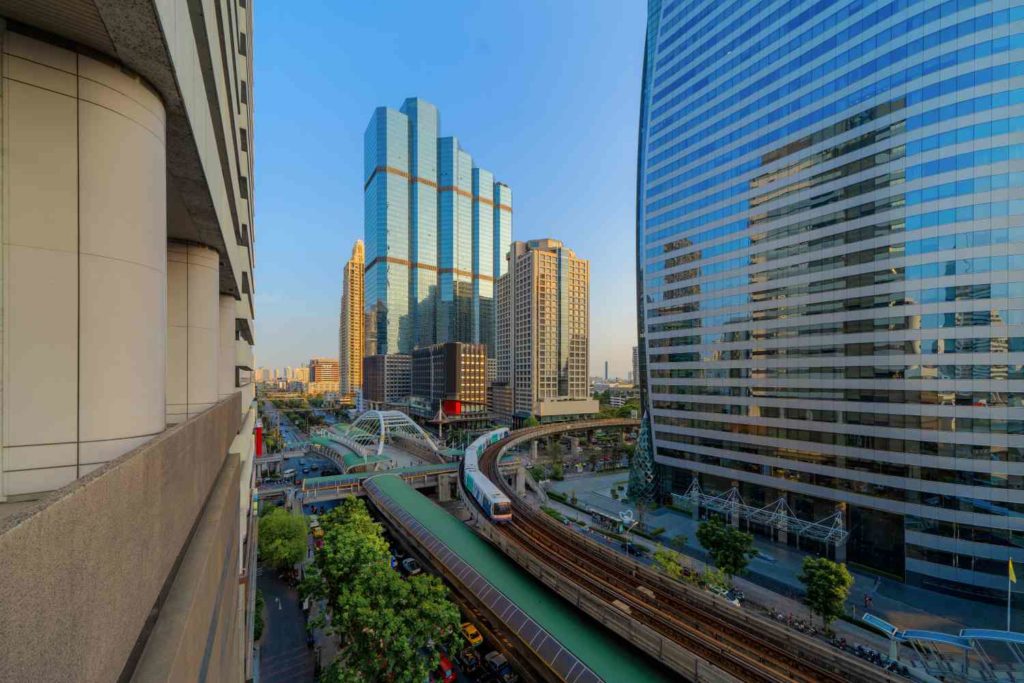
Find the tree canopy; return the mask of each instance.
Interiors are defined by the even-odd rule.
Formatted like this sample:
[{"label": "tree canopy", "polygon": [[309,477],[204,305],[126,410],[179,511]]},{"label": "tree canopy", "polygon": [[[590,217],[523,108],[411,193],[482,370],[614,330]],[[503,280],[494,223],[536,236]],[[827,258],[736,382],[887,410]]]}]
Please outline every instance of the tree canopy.
[{"label": "tree canopy", "polygon": [[854,579],[844,564],[837,563],[822,557],[804,557],[802,571],[798,578],[806,586],[806,601],[812,612],[821,616],[826,629],[837,618],[844,614],[846,601],[854,584]]},{"label": "tree canopy", "polygon": [[280,507],[275,507],[259,518],[259,535],[258,546],[261,558],[278,570],[288,569],[302,560],[307,551],[306,522],[302,514],[293,514]]},{"label": "tree canopy", "polygon": [[683,570],[679,553],[659,546],[653,554],[654,563],[671,578],[676,579],[682,578]]},{"label": "tree canopy", "polygon": [[338,657],[326,671],[322,679],[331,683],[347,683],[351,681],[423,681],[438,664],[437,645],[442,644],[454,649],[458,645],[460,617],[459,609],[449,600],[446,587],[436,577],[423,574],[404,579],[390,567],[390,551],[379,526],[370,516],[362,500],[349,497],[340,506],[320,518],[324,534],[323,548],[318,552],[315,565],[303,586],[304,593],[324,600],[331,615],[329,632],[338,637],[341,647]]},{"label": "tree canopy", "polygon": [[716,516],[698,526],[697,537],[702,546],[706,549],[710,556],[714,565],[724,572],[730,580],[744,571],[751,558],[756,555],[753,536],[725,524]]}]

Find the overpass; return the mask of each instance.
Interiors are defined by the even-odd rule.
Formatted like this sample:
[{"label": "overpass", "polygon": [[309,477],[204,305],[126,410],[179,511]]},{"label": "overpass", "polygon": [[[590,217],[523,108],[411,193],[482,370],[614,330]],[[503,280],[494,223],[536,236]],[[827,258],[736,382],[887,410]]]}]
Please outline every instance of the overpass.
[{"label": "overpass", "polygon": [[385,445],[391,443],[402,444],[413,449],[418,455],[427,454],[433,459],[440,456],[441,449],[431,436],[427,433],[407,415],[399,411],[387,411],[371,410],[363,413],[350,425],[335,425],[326,431],[327,438],[342,445],[363,457],[383,457]]},{"label": "overpass", "polygon": [[519,498],[513,485],[506,482],[499,465],[505,452],[516,445],[559,434],[602,429],[638,427],[638,420],[610,419],[546,425],[519,430],[484,449],[479,468],[511,498],[513,510],[511,523],[492,525],[467,494],[480,533],[520,566],[591,617],[603,623],[631,643],[689,680],[716,680],[829,682],[896,681],[896,676],[746,610],[738,610],[718,596],[673,579],[595,541],[573,525],[565,526]]}]

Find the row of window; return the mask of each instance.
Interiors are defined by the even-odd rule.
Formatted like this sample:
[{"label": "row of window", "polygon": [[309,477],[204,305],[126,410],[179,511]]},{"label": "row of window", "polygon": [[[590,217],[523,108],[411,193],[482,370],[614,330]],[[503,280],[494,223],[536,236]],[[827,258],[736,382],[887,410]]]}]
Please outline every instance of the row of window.
[{"label": "row of window", "polygon": [[962,541],[1012,547],[1019,547],[1024,548],[1024,531],[986,527],[981,527],[960,523],[926,518],[913,515],[908,515],[904,518],[906,530]]},{"label": "row of window", "polygon": [[655,400],[654,407],[658,409],[698,413],[706,413],[839,424],[888,428],[987,434],[1006,434],[1017,435],[1024,434],[1024,419],[1000,419],[864,412],[808,409],[799,407],[785,408],[774,406],[758,406]]},{"label": "row of window", "polygon": [[951,552],[909,544],[906,544],[906,558],[972,571],[976,571],[1001,577],[1006,574],[1007,566],[1006,560],[998,560],[974,556],[969,554]]},{"label": "row of window", "polygon": [[[1000,337],[973,337],[953,338],[891,339],[880,341],[844,343],[841,339],[825,344],[768,348],[752,347],[724,349],[719,346],[695,353],[693,360],[703,361],[761,359],[768,358],[793,358],[840,357],[935,354],[1024,352],[1024,337]],[[705,341],[703,335],[692,335],[684,337],[654,339],[647,342],[650,349],[675,347],[685,348],[690,346],[720,344],[720,341]]]},{"label": "row of window", "polygon": [[[1019,518],[1024,517],[1024,503],[994,501],[905,489],[883,485],[878,483],[847,479],[831,475],[791,470],[780,467],[768,467],[736,460],[659,447],[659,453],[689,461],[767,476],[819,487],[831,492],[840,491],[935,508]],[[1013,490],[1019,490],[1020,481],[1016,481],[1017,486]],[[997,487],[992,484],[993,494]],[[994,474],[991,479],[999,479]]]},{"label": "row of window", "polygon": [[[1018,363],[1010,364],[878,364],[847,366],[785,367],[751,367],[751,363],[745,363],[739,367],[713,368],[703,367],[662,369],[656,368],[651,371],[652,378],[703,379],[754,379],[759,381],[770,379],[811,380],[896,380],[919,381],[950,380],[1013,380],[1024,379],[1024,366]],[[649,363],[681,363],[688,362],[675,357],[686,354],[660,354],[650,356]]]},{"label": "row of window", "polygon": [[977,407],[1024,407],[1024,392],[980,391],[961,390],[953,391],[934,391],[910,389],[897,389],[817,387],[782,387],[759,384],[755,386],[714,386],[701,383],[694,385],[664,385],[654,384],[652,394],[659,395],[722,396],[768,399],[860,402],[864,403],[954,406],[958,408]]}]

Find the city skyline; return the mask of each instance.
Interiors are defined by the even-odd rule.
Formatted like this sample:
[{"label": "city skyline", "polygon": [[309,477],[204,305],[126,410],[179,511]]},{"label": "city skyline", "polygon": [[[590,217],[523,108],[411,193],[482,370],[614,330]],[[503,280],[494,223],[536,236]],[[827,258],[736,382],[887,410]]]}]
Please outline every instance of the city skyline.
[{"label": "city skyline", "polygon": [[[341,268],[355,240],[363,238],[363,135],[370,112],[382,104],[397,108],[406,96],[419,95],[442,112],[442,135],[456,135],[480,166],[490,169],[515,192],[515,240],[554,237],[572,245],[592,262],[592,376],[602,376],[605,359],[612,375],[627,378],[635,335],[633,232],[635,221],[635,134],[621,134],[636,127],[642,50],[643,10],[610,3],[526,3],[511,15],[486,5],[463,8],[458,25],[447,24],[426,9],[410,3],[402,13],[372,6],[311,8],[316,16],[298,16],[270,3],[261,6],[258,20],[280,28],[263,33],[255,77],[263,90],[280,94],[258,107],[260,133],[267,139],[288,135],[295,144],[263,148],[257,158],[261,224],[258,301],[262,333],[256,364],[278,368],[313,357],[337,354],[338,297],[341,291]],[[333,68],[311,73],[297,67],[289,34],[311,31],[321,39],[308,41],[303,59],[326,61]],[[389,25],[388,52],[368,64],[353,56],[375,52],[382,25]],[[486,84],[499,64],[511,64],[500,88],[467,88],[469,80]],[[587,87],[586,74],[602,72],[602,89]],[[300,127],[293,126],[295,106],[310,112]],[[330,46],[342,35],[352,47],[340,54]],[[460,35],[475,35],[469,62]],[[608,101],[607,92],[623,92],[623,97]],[[566,33],[557,28],[571,23],[578,28]],[[498,34],[485,27],[502,24]]]}]

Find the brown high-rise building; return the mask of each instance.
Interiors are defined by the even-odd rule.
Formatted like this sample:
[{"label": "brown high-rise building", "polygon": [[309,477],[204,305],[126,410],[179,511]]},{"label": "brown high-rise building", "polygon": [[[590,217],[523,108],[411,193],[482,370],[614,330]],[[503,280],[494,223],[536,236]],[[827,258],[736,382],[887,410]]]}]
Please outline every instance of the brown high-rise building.
[{"label": "brown high-rise building", "polygon": [[339,368],[341,397],[350,401],[362,384],[362,363],[364,344],[364,273],[365,263],[364,246],[362,240],[357,240],[352,250],[351,258],[345,265],[343,277],[343,291],[341,300],[339,326]]},{"label": "brown high-rise building", "polygon": [[441,410],[447,417],[465,416],[486,413],[486,345],[458,342],[449,342],[416,349],[412,353],[410,410],[423,417],[435,417]]},{"label": "brown high-rise building", "polygon": [[598,403],[590,398],[588,390],[589,336],[589,262],[578,257],[558,240],[541,239],[524,242],[513,242],[508,255],[508,272],[498,280],[496,386],[509,385],[513,399],[513,418],[522,419],[532,415],[541,420],[559,420],[599,412]]},{"label": "brown high-rise building", "polygon": [[339,368],[337,359],[329,358],[312,358],[309,365],[309,394],[320,394],[339,391]]}]

